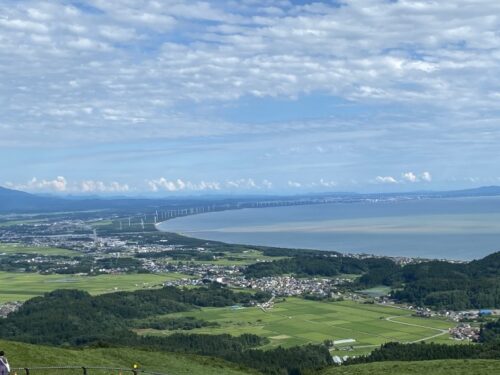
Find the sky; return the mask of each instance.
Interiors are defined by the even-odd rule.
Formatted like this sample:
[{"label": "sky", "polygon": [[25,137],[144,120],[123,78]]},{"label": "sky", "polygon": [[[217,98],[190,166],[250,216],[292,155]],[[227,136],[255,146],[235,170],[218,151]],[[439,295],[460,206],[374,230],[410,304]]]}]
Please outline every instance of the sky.
[{"label": "sky", "polygon": [[343,1],[249,0],[180,1],[176,0],[118,0],[44,1],[0,0],[0,185],[32,192],[62,194],[155,195],[198,194],[293,194],[330,191],[376,192],[457,189],[500,184],[500,2],[496,0],[347,0]]}]

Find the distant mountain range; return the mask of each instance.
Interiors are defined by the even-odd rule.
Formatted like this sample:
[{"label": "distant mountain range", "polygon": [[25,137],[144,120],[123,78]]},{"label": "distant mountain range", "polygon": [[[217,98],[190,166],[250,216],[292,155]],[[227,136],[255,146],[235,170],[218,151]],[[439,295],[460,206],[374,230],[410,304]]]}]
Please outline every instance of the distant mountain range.
[{"label": "distant mountain range", "polygon": [[492,196],[500,196],[500,186],[487,186],[471,189],[448,191],[432,191],[397,193],[363,194],[351,193],[329,193],[289,196],[243,196],[239,197],[227,196],[188,198],[173,197],[169,198],[138,198],[118,197],[114,198],[78,197],[62,198],[58,197],[37,195],[11,189],[0,187],[0,213],[76,211],[103,209],[130,210],[141,210],[160,206],[183,207],[195,204],[207,204],[216,200],[220,202],[243,202],[291,200],[296,200],[330,198],[338,198],[350,200],[396,197],[446,198]]},{"label": "distant mountain range", "polygon": [[0,187],[0,212],[34,211],[44,211],[46,210],[51,211],[56,207],[64,205],[64,200],[56,198],[48,198],[39,196],[16,190]]},{"label": "distant mountain range", "polygon": [[124,198],[111,199],[83,197],[78,199],[72,198],[62,198],[58,197],[37,195],[15,190],[0,187],[0,212],[4,213],[15,212],[45,212],[68,211],[77,211],[103,209],[130,209],[157,206],[162,203],[164,204],[164,200]]}]

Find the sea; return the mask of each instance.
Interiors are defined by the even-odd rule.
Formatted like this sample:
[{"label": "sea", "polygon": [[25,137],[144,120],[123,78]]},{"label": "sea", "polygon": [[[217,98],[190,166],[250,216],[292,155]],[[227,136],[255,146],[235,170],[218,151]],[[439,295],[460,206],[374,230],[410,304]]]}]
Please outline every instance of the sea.
[{"label": "sea", "polygon": [[333,251],[345,253],[359,253],[401,257],[415,257],[436,259],[463,260],[478,259],[500,250],[500,197],[476,197],[468,198],[389,200],[307,205],[230,210],[186,216],[166,221],[158,225],[159,230],[178,233],[192,237],[229,243]]}]

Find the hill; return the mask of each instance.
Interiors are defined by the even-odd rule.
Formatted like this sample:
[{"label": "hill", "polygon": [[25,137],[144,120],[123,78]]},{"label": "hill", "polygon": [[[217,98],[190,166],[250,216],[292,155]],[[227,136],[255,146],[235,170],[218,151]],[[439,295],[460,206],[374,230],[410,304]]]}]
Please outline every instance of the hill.
[{"label": "hill", "polygon": [[51,211],[55,208],[64,206],[64,202],[62,199],[45,197],[39,196],[16,190],[0,187],[0,212],[32,211],[43,210]]},{"label": "hill", "polygon": [[438,309],[463,310],[468,309],[496,308],[500,307],[500,263],[500,252],[495,252],[482,259],[460,264],[442,261],[433,261],[411,264],[401,267],[396,266],[370,269],[358,281],[364,287],[371,287],[382,284],[391,287],[395,291],[391,294],[396,300],[420,306],[428,306]]},{"label": "hill", "polygon": [[415,374],[438,375],[491,375],[497,373],[500,363],[494,360],[439,360],[437,361],[401,362],[388,362],[329,368],[320,373],[323,375],[411,375]]},{"label": "hill", "polygon": [[[172,375],[190,374],[197,375],[234,375],[257,374],[259,373],[218,359],[193,355],[167,353],[126,348],[65,349],[0,340],[0,348],[6,351],[13,368],[26,367],[69,365],[90,365],[128,368],[134,363],[139,363],[142,369],[146,370],[163,372]],[[491,360],[439,360],[437,361],[400,362],[387,362],[328,368],[319,373],[319,375],[408,375],[412,374],[441,375],[453,374],[458,375],[492,375],[498,369],[499,361]]]},{"label": "hill", "polygon": [[222,375],[257,374],[255,372],[218,359],[193,355],[168,353],[125,348],[105,348],[77,350],[73,349],[65,349],[0,340],[0,349],[5,350],[12,367],[17,368],[47,366],[76,366],[80,365],[130,368],[133,363],[139,363],[144,370],[163,372],[172,375],[189,374],[198,375]]},{"label": "hill", "polygon": [[0,187],[0,212],[5,213],[19,213],[42,212],[73,211],[95,210],[104,209],[131,210],[145,209],[165,204],[165,200],[123,198],[117,199],[82,198],[76,199],[42,196]]},{"label": "hill", "polygon": [[[249,374],[258,374],[258,372],[223,361],[218,359],[193,355],[149,351],[125,348],[69,349],[63,349],[39,345],[26,344],[10,341],[0,340],[0,348],[6,351],[12,367],[27,367],[67,365],[89,365],[129,368],[132,363],[139,363],[143,370],[158,371],[173,375],[188,374],[218,375]],[[495,374],[498,369],[499,361],[489,360],[441,360],[439,361],[400,362],[385,362],[339,367],[329,367],[318,374],[323,375],[408,375],[412,374],[443,375],[451,374],[458,375],[488,375]]]}]

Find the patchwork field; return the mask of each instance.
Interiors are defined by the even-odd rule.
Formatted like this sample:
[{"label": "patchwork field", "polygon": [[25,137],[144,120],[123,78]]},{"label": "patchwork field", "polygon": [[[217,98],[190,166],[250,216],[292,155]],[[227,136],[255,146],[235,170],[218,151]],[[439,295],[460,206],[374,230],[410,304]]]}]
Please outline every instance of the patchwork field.
[{"label": "patchwork field", "polygon": [[44,275],[33,273],[22,273],[0,272],[0,302],[13,301],[23,301],[28,299],[56,289],[76,289],[85,290],[92,294],[99,294],[117,291],[134,290],[138,289],[160,287],[164,281],[182,278],[187,278],[188,276],[176,273],[160,274],[130,274],[110,275],[88,276],[66,275]]},{"label": "patchwork field", "polygon": [[[345,349],[353,345],[355,354],[365,353],[385,342],[394,341],[409,342],[428,341],[452,343],[446,331],[455,324],[443,320],[412,317],[408,311],[396,308],[348,301],[338,302],[324,302],[312,301],[296,298],[289,298],[284,302],[280,302],[272,309],[266,312],[257,307],[243,308],[206,308],[191,312],[174,314],[168,316],[191,316],[201,319],[218,322],[221,327],[196,329],[189,332],[206,333],[229,333],[235,335],[246,333],[252,333],[268,337],[271,341],[268,347],[300,345],[310,343],[318,343],[328,339],[336,341],[352,339],[356,342],[340,344],[336,346]],[[159,331],[145,330],[145,334],[168,334],[170,331]]]},{"label": "patchwork field", "polygon": [[225,266],[230,266],[234,265],[239,266],[244,266],[248,265],[253,264],[260,261],[273,261],[288,258],[283,256],[281,257],[274,257],[263,255],[263,251],[253,250],[247,250],[240,253],[234,253],[226,252],[223,257],[213,260],[195,260],[190,262],[197,264],[211,264]]},{"label": "patchwork field", "polygon": [[0,254],[4,253],[7,254],[20,254],[18,253],[27,254],[36,254],[50,256],[59,256],[57,255],[66,256],[81,256],[80,252],[65,249],[48,247],[28,246],[24,246],[20,244],[13,243],[9,244],[2,243],[0,246]]}]

